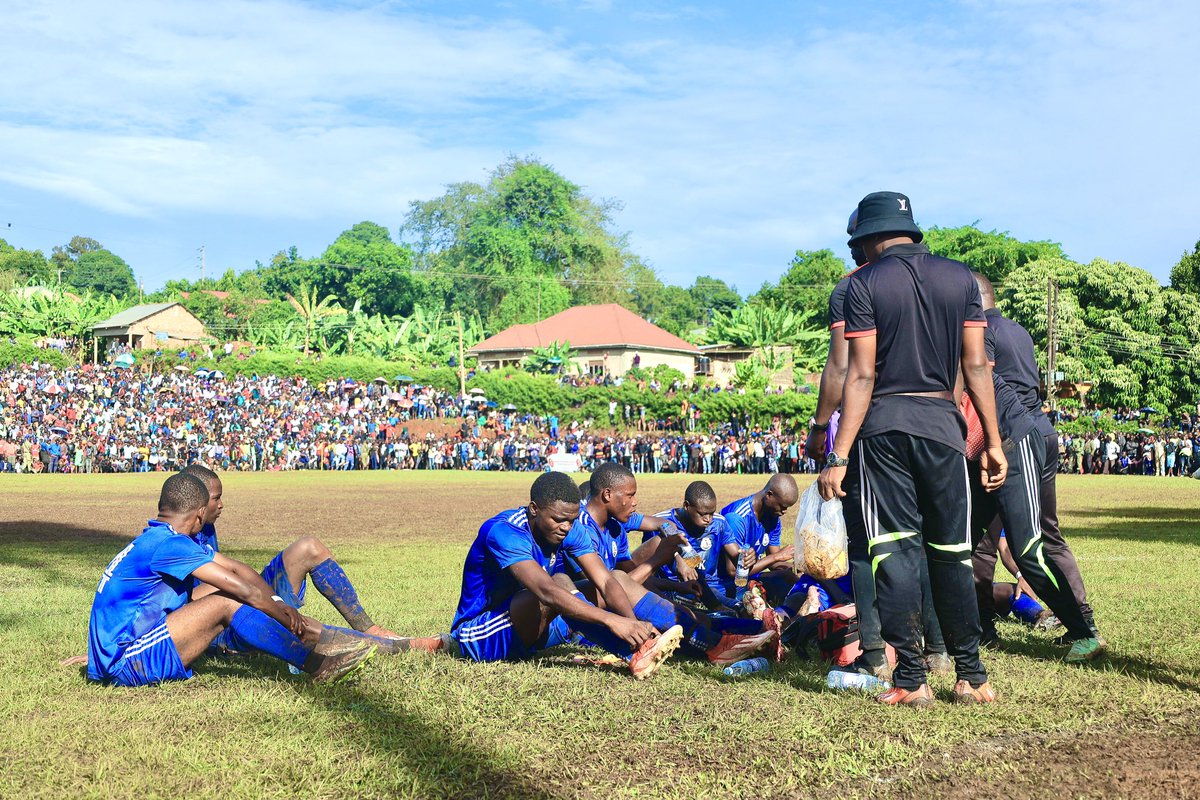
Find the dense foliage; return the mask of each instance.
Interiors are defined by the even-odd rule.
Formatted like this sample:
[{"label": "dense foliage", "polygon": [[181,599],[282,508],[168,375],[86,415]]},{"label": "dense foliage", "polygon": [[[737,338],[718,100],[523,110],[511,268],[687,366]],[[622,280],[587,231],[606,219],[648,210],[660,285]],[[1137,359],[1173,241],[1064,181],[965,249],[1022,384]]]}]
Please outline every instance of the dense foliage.
[{"label": "dense foliage", "polygon": [[[128,264],[96,240],[78,235],[48,255],[0,242],[0,335],[72,339],[75,355],[87,354],[90,325],[134,303],[179,300],[204,322],[217,341],[246,341],[292,364],[303,353],[364,358],[415,366],[457,363],[460,351],[514,323],[534,322],[575,304],[616,302],[689,341],[753,348],[754,357],[739,367],[736,384],[754,390],[773,376],[790,370],[797,379],[820,368],[827,350],[826,308],[831,288],[846,274],[847,262],[830,250],[797,251],[776,282],[767,282],[746,299],[722,280],[700,274],[689,287],[664,284],[613,226],[614,201],[589,197],[582,188],[537,159],[512,157],[482,181],[451,184],[440,197],[414,203],[394,230],[367,220],[350,226],[316,257],[305,257],[292,246],[252,268],[197,280],[171,279],[161,291],[142,297]],[[1200,401],[1196,331],[1200,329],[1200,241],[1172,270],[1169,289],[1137,267],[1099,260],[1083,265],[1071,260],[1056,242],[1019,240],[1006,233],[969,226],[927,229],[926,242],[934,252],[964,261],[996,283],[1001,308],[1032,332],[1043,368],[1047,349],[1047,291],[1052,282],[1057,288],[1057,369],[1070,381],[1093,383],[1089,401],[1116,406],[1154,405],[1176,410]],[[548,353],[528,359],[530,371],[554,369],[556,354]]]}]

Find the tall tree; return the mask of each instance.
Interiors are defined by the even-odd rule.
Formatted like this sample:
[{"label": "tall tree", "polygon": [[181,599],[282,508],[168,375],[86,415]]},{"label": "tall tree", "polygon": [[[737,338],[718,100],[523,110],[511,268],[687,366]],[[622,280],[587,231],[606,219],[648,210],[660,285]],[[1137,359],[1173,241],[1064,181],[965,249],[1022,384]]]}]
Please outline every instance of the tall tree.
[{"label": "tall tree", "polygon": [[89,291],[121,297],[128,297],[136,294],[136,282],[132,269],[123,259],[108,250],[101,248],[81,252],[73,261],[69,274],[64,281],[79,290]]},{"label": "tall tree", "polygon": [[718,314],[730,314],[743,304],[741,296],[737,293],[736,288],[727,284],[722,280],[708,276],[698,276],[688,291],[701,311],[703,320],[706,324]]},{"label": "tall tree", "polygon": [[778,284],[764,283],[761,289],[750,298],[750,302],[795,310],[815,320],[824,320],[830,294],[837,283],[846,275],[847,263],[827,248],[816,251],[797,250],[786,273],[780,278]]},{"label": "tall tree", "polygon": [[0,275],[10,285],[31,281],[49,283],[52,279],[48,260],[40,250],[29,250],[16,248],[0,238]]},{"label": "tall tree", "polygon": [[1198,241],[1192,251],[1183,254],[1180,260],[1172,269],[1170,275],[1171,287],[1180,292],[1185,292],[1195,295],[1200,295],[1200,241]]},{"label": "tall tree", "polygon": [[1007,232],[983,231],[973,224],[954,228],[932,227],[925,231],[924,242],[934,254],[964,262],[973,269],[981,272],[995,283],[1003,283],[1009,272],[1033,261],[1051,259],[1066,259],[1061,244],[1049,241],[1019,241]]}]

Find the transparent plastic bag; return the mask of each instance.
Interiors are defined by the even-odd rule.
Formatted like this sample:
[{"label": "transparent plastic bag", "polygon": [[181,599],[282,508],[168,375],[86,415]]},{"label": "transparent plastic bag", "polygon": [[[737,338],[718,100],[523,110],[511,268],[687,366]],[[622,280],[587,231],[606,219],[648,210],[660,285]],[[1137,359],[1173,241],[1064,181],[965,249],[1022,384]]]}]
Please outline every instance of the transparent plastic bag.
[{"label": "transparent plastic bag", "polygon": [[805,574],[818,579],[834,579],[845,575],[849,572],[846,528],[840,499],[824,501],[819,494],[818,486],[815,481],[804,493],[800,501],[795,526],[794,559],[793,569],[798,574]]}]

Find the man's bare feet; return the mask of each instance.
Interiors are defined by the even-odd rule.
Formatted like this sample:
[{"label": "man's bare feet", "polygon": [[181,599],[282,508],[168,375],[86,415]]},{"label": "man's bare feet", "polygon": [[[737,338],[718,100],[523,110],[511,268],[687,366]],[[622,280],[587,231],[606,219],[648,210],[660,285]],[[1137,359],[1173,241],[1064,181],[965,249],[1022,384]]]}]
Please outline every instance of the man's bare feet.
[{"label": "man's bare feet", "polygon": [[363,632],[369,635],[385,638],[404,638],[399,635],[377,624],[374,624]]}]

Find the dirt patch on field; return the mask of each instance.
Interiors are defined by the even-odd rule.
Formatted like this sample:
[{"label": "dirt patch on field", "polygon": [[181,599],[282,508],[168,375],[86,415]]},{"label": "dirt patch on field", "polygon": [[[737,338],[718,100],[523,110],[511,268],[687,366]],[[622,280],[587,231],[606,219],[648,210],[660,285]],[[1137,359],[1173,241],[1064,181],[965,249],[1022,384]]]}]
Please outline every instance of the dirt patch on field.
[{"label": "dirt patch on field", "polygon": [[877,797],[911,796],[959,800],[986,798],[1051,798],[1055,800],[1086,798],[1200,798],[1200,720],[1194,717],[1176,717],[1163,720],[1129,720],[1119,730],[1089,731],[1066,738],[1013,735],[972,743],[940,756],[938,765],[881,780]]}]

